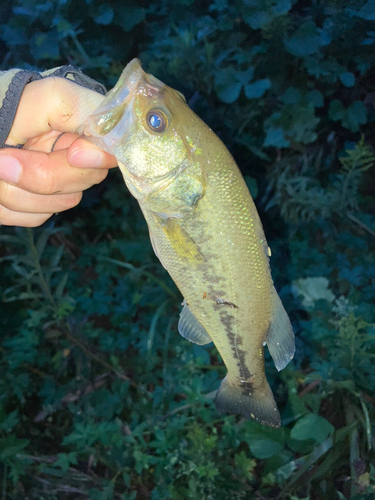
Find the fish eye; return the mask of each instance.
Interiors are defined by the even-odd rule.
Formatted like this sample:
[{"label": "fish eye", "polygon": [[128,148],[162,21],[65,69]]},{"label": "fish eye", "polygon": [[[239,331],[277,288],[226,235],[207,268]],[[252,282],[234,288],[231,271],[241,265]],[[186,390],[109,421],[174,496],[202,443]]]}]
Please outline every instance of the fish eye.
[{"label": "fish eye", "polygon": [[159,110],[150,110],[147,114],[146,118],[146,122],[149,127],[152,131],[159,132],[163,132],[168,126],[168,122],[167,118],[163,112]]}]

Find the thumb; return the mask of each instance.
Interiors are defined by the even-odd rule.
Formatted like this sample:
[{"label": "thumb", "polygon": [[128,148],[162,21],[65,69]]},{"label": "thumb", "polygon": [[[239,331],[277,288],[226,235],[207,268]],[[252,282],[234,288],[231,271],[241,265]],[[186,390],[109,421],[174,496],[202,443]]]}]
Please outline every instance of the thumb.
[{"label": "thumb", "polygon": [[101,102],[105,98],[101,94],[85,88],[67,79],[56,77],[47,77],[47,78],[31,82],[25,88],[22,94],[12,128],[7,141],[8,145],[24,144],[31,138],[40,136],[51,131],[74,132],[86,119]]}]

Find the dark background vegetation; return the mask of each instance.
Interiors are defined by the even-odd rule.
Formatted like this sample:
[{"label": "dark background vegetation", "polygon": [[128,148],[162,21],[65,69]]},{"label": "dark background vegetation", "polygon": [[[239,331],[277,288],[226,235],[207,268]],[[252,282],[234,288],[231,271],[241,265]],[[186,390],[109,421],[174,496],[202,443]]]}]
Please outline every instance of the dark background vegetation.
[{"label": "dark background vegetation", "polygon": [[374,283],[375,273],[374,167],[375,79],[375,1],[358,0],[215,0],[150,1],[4,0],[0,5],[1,70],[18,67],[41,70],[70,62],[111,88],[128,60],[139,55],[146,70],[184,93],[191,107],[223,138],[240,166],[258,206],[272,252],[271,264],[275,283],[293,322],[297,345],[296,358],[279,375],[267,356],[267,373],[282,414],[283,426],[278,431],[235,416],[217,414],[211,399],[226,371],[216,350],[190,344],[176,333],[181,297],[152,252],[143,216],[115,170],[103,184],[87,192],[81,205],[34,230],[2,227],[0,239],[1,304],[0,391],[0,498],[57,500],[278,499],[344,499],[369,500],[375,496],[374,424],[375,410]]}]

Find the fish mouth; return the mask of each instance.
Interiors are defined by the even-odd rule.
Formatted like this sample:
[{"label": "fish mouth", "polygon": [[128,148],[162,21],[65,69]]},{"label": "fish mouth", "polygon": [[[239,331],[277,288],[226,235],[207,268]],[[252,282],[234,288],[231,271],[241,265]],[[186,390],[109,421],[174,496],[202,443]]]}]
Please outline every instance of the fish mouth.
[{"label": "fish mouth", "polygon": [[151,89],[158,91],[165,85],[153,75],[148,74],[142,69],[140,60],[135,58],[125,67],[115,87],[107,93],[103,101],[88,118],[84,124],[77,131],[88,140],[113,155],[114,149],[119,142],[124,139],[135,120],[132,108],[130,104],[141,82],[146,82]]}]

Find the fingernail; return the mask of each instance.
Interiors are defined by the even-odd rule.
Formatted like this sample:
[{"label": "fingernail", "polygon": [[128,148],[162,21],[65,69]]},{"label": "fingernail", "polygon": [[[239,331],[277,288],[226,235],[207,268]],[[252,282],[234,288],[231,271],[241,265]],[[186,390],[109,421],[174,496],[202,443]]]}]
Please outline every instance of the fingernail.
[{"label": "fingernail", "polygon": [[104,160],[103,154],[100,150],[92,149],[78,149],[69,154],[69,163],[73,166],[82,168],[83,167],[92,168],[96,168],[101,166]]},{"label": "fingernail", "polygon": [[4,181],[16,184],[20,177],[22,170],[22,166],[20,162],[15,157],[8,155],[0,155],[0,179]]}]

